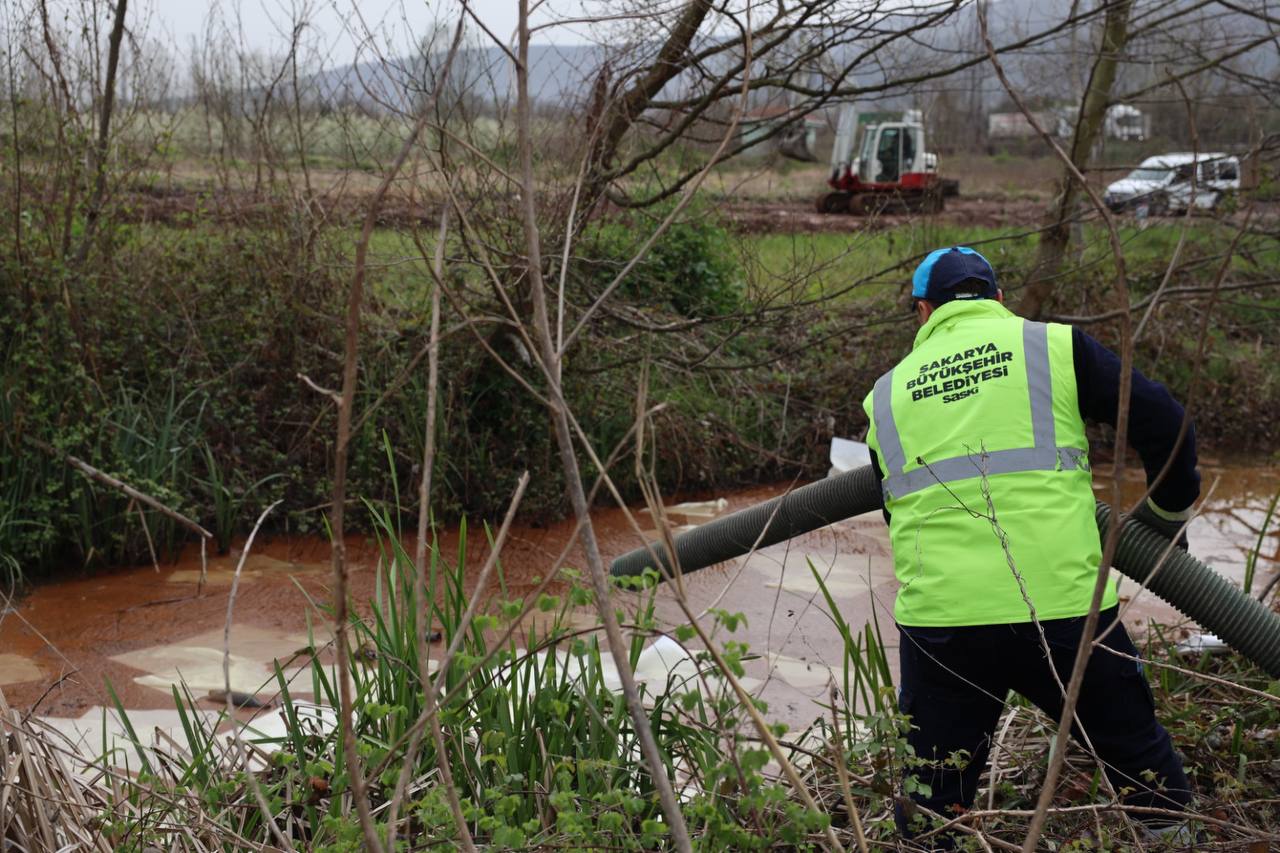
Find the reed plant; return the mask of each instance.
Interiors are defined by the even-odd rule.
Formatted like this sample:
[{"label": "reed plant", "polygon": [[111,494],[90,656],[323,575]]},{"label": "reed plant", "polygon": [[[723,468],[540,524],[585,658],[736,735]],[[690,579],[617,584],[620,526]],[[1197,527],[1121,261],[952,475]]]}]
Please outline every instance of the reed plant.
[{"label": "reed plant", "polygon": [[[394,533],[394,511],[371,508],[381,550],[376,591],[352,616],[353,733],[367,774],[373,814],[384,836],[401,766],[411,768],[395,829],[407,849],[453,846],[458,839],[431,740],[411,738],[425,711],[416,660],[418,631],[441,630],[440,648],[459,637],[458,652],[444,672],[434,667],[447,760],[469,831],[485,849],[666,849],[665,826],[623,702],[610,686],[609,655],[602,656],[597,629],[574,614],[587,611],[592,595],[565,569],[557,585],[524,599],[498,586],[477,618],[463,622],[469,599],[466,544],[451,553],[430,551],[424,600],[415,597],[412,561]],[[278,694],[276,708],[249,725],[198,710],[196,697],[180,685],[173,690],[181,734],[153,742],[117,703],[129,752],[104,741],[99,754],[87,758],[38,721],[1,708],[0,771],[22,783],[0,802],[0,835],[22,845],[74,845],[87,850],[364,849],[337,724],[334,662],[324,633],[313,629],[300,670],[281,660],[261,691]],[[833,674],[830,703],[812,725],[794,733],[772,726],[818,807],[804,808],[721,683],[723,676],[698,648],[687,648],[699,670],[642,686],[666,772],[678,782],[682,810],[698,850],[822,849],[828,825],[846,848],[920,849],[898,838],[893,817],[907,771],[917,761],[905,739],[910,721],[897,713],[880,625],[853,628],[819,575],[820,590],[842,635],[845,665]],[[1174,636],[1154,631],[1146,652],[1155,664],[1154,696],[1199,788],[1192,819],[1216,843],[1240,842],[1274,824],[1275,730],[1280,709],[1273,701],[1233,702],[1233,683],[1275,695],[1263,674],[1229,656],[1179,657]],[[1023,702],[1009,701],[1001,725],[1001,765],[979,820],[968,821],[993,848],[1019,841],[1047,759],[1044,733],[1052,722]],[[1048,823],[1046,839],[1059,849],[1094,849],[1128,839],[1121,813],[1087,806],[1098,795],[1095,763],[1074,745],[1067,759],[1067,795],[1086,804],[1059,808]],[[624,616],[633,666],[657,630],[652,577],[640,583]],[[740,614],[708,613],[728,667],[737,671],[754,653],[732,639]],[[532,628],[519,618],[533,611],[542,616]],[[55,821],[47,804],[56,797],[60,810]]]},{"label": "reed plant", "polygon": [[1278,490],[1270,500],[1262,522],[1253,548],[1247,553],[1242,586],[1246,595],[1252,594],[1252,589],[1257,570],[1257,565],[1265,544],[1267,535],[1276,517],[1277,506],[1280,501],[1280,490]]},{"label": "reed plant", "polygon": [[[508,594],[502,579],[478,617],[462,622],[468,605],[466,535],[460,535],[455,553],[429,550],[425,601],[415,596],[413,561],[398,535],[395,508],[365,504],[378,535],[379,557],[374,596],[351,613],[354,734],[367,773],[374,815],[386,818],[401,768],[408,759],[412,771],[396,834],[415,843],[452,844],[456,830],[439,782],[438,757],[429,738],[410,756],[405,752],[426,712],[417,658],[419,632],[439,630],[443,647],[460,637],[458,651],[445,672],[435,671],[448,762],[472,836],[497,849],[561,846],[640,850],[663,846],[666,826],[623,699],[610,685],[612,661],[602,653],[597,628],[574,615],[586,612],[593,598],[572,570],[563,570],[556,584],[528,599]],[[207,844],[234,836],[269,843],[273,824],[296,844],[312,849],[360,849],[362,841],[353,813],[351,781],[331,709],[339,703],[336,677],[323,635],[311,632],[309,665],[291,676],[280,663],[265,689],[278,694],[282,732],[258,736],[253,725],[240,729],[244,752],[217,729],[231,720],[224,713],[206,720],[187,691],[174,689],[186,742],[163,749],[137,749],[140,773],[126,797],[112,806],[128,813],[128,836],[139,844],[173,845],[175,826],[197,824],[208,828]],[[697,828],[704,849],[757,849],[774,845],[816,846],[830,817],[804,808],[769,764],[769,756],[704,651],[686,648],[698,672],[674,671],[667,681],[643,685],[644,702],[663,757],[662,772],[677,780],[691,828]],[[629,659],[634,668],[647,641],[662,635],[654,615],[655,588],[652,575],[642,581],[622,622],[629,628]],[[789,748],[791,760],[808,762],[815,742],[829,727],[803,732]],[[726,640],[727,659],[735,669],[752,656],[749,648]],[[742,621],[732,614],[714,614],[717,636],[727,637]],[[259,786],[268,810],[256,804],[249,775]],[[314,602],[314,615],[328,617],[327,605]],[[156,807],[137,809],[141,797]],[[845,731],[865,732],[857,722]]]},{"label": "reed plant", "polygon": [[[121,381],[114,394],[103,402],[95,443],[101,459],[123,480],[181,513],[191,504],[199,437],[202,433],[207,399],[199,390],[180,393],[174,376],[160,389],[135,389]],[[132,555],[149,553],[174,554],[186,537],[186,532],[165,515],[136,504],[116,490],[96,488],[81,493],[84,501],[92,501],[92,507],[82,503],[83,522],[101,529],[82,533],[86,542],[113,543],[105,558],[114,562],[127,560]]]},{"label": "reed plant", "polygon": [[245,506],[251,496],[261,488],[274,481],[282,478],[282,474],[269,474],[245,486],[238,485],[233,471],[227,468],[206,441],[200,448],[200,455],[207,475],[197,481],[208,496],[213,518],[212,529],[219,554],[225,554],[229,551],[232,539],[239,527]]}]

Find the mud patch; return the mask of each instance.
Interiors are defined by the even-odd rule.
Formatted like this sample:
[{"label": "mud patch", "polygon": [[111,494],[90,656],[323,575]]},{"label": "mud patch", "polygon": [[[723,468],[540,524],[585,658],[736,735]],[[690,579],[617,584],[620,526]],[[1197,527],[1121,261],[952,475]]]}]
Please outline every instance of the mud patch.
[{"label": "mud patch", "polygon": [[[246,559],[240,574],[240,583],[252,583],[273,575],[289,576],[302,574],[321,575],[329,570],[328,566],[319,562],[303,563],[277,559],[266,555],[252,554]],[[203,582],[210,586],[231,586],[238,561],[228,558],[221,558],[210,562]],[[165,579],[169,584],[200,584],[202,572],[200,568],[182,568],[170,572]]]},{"label": "mud patch", "polygon": [[35,662],[28,658],[21,655],[9,653],[0,653],[0,686],[6,686],[28,682],[39,681],[42,677],[42,672]]},{"label": "mud patch", "polygon": [[848,233],[885,230],[914,222],[961,225],[968,227],[999,227],[1038,221],[1043,211],[1044,202],[1039,200],[990,197],[962,197],[947,200],[947,207],[939,214],[885,214],[870,216],[818,213],[812,200],[725,203],[720,209],[730,227],[742,233],[756,234],[797,233]]}]

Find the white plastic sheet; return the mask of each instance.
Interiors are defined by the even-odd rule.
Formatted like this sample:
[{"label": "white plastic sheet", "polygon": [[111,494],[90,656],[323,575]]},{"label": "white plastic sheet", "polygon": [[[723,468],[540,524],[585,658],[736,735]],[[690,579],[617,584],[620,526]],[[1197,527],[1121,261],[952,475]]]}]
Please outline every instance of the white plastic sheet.
[{"label": "white plastic sheet", "polygon": [[870,464],[871,460],[869,447],[865,443],[837,437],[833,437],[830,452],[830,461],[832,465],[828,476],[856,469]]}]

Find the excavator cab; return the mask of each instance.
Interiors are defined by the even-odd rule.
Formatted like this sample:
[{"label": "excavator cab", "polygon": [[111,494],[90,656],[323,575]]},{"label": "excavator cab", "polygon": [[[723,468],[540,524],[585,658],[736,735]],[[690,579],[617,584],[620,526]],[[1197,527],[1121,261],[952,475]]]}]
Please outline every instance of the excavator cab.
[{"label": "excavator cab", "polygon": [[878,124],[865,127],[858,164],[858,179],[865,184],[898,184],[904,174],[921,170],[916,168],[917,153],[922,149],[923,129],[918,125],[895,123]]}]

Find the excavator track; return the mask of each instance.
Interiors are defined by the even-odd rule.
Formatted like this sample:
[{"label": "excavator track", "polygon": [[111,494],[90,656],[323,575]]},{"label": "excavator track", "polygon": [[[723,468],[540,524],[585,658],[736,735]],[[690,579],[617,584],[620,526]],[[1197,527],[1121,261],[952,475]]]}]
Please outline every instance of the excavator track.
[{"label": "excavator track", "polygon": [[923,191],[898,192],[864,192],[860,193],[830,192],[818,197],[815,206],[818,212],[824,214],[836,214],[843,213],[860,216],[895,215],[914,213],[934,214],[943,211],[945,192],[940,186]]},{"label": "excavator track", "polygon": [[850,204],[853,197],[852,193],[837,191],[822,194],[817,198],[815,206],[818,213],[823,214],[831,214],[846,213],[850,211]]}]

